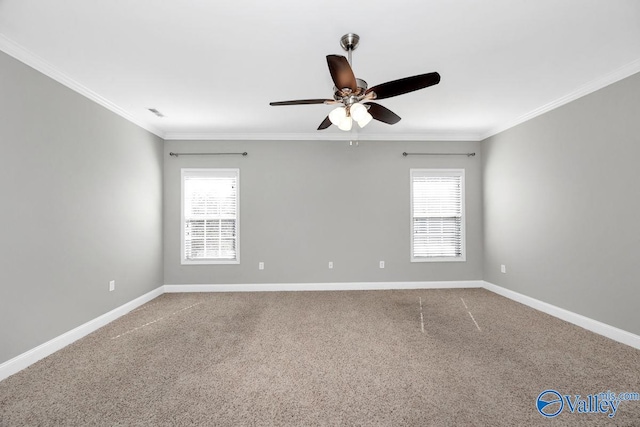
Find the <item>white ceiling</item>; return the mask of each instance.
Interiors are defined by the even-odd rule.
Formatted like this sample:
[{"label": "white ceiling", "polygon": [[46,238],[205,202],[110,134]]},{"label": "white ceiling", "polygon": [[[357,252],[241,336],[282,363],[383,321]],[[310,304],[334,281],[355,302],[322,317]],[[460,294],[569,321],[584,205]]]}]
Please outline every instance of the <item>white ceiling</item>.
[{"label": "white ceiling", "polygon": [[[360,45],[352,56],[355,75],[373,85],[413,75],[437,71],[443,76],[440,85],[378,102],[403,118],[393,127],[376,121],[356,131],[359,139],[481,139],[640,70],[640,0],[396,0],[392,1],[334,0],[311,1],[289,0],[180,1],[156,0],[0,0],[0,49],[38,69],[166,139],[194,138],[241,139],[342,139],[351,137],[334,126],[324,131],[315,130],[333,107],[325,105],[270,107],[270,101],[312,98],[331,98],[333,86],[324,56],[345,53],[339,46],[340,36],[351,31],[360,35]],[[166,115],[160,119],[147,110],[154,107]]]}]

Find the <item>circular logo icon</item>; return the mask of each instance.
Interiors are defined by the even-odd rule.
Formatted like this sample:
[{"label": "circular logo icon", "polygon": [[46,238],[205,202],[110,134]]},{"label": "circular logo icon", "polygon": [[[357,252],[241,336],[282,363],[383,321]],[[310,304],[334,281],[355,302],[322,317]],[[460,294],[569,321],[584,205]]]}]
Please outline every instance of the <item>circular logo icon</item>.
[{"label": "circular logo icon", "polygon": [[538,396],[537,401],[537,409],[540,414],[546,417],[555,417],[561,413],[564,407],[564,403],[561,395],[557,391],[553,390],[545,390]]}]

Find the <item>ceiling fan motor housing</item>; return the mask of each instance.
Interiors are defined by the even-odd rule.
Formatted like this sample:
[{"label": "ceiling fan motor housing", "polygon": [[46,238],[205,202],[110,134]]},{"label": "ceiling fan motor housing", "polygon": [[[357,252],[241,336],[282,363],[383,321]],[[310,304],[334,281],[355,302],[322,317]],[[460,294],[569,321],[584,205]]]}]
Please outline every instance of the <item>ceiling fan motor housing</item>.
[{"label": "ceiling fan motor housing", "polygon": [[[334,86],[334,98],[336,101],[340,101],[346,104],[348,104],[359,101],[363,98],[368,87],[367,82],[356,77],[357,89],[354,93],[348,88],[343,89],[339,89]],[[348,101],[353,98],[356,98],[355,101]]]}]

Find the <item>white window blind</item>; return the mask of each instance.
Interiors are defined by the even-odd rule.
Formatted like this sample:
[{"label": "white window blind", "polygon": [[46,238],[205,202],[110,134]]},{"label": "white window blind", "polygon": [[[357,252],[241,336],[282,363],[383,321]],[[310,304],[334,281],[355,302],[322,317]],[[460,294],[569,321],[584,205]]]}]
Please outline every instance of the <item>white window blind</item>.
[{"label": "white window blind", "polygon": [[186,264],[193,263],[238,263],[239,175],[239,169],[182,169],[182,262]]},{"label": "white window blind", "polygon": [[464,212],[464,170],[411,169],[411,228],[412,236],[411,261],[465,261]]}]

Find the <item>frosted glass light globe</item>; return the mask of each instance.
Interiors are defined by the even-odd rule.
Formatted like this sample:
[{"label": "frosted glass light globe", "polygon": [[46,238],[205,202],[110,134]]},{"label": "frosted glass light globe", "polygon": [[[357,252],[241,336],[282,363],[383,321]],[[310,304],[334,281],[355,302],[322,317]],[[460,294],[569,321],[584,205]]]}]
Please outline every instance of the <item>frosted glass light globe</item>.
[{"label": "frosted glass light globe", "polygon": [[352,122],[353,122],[351,117],[345,117],[340,123],[338,126],[339,128],[340,129],[344,131],[350,131],[352,127]]},{"label": "frosted glass light globe", "polygon": [[338,107],[330,112],[329,114],[329,118],[332,124],[339,126],[343,119],[347,118],[347,115],[345,107]]},{"label": "frosted glass light globe", "polygon": [[363,119],[365,118],[365,117],[368,113],[367,109],[363,104],[359,103],[355,103],[351,105],[350,110],[350,115],[353,119],[354,120],[358,122]]},{"label": "frosted glass light globe", "polygon": [[358,124],[361,128],[364,128],[373,118],[370,113],[366,112],[365,111],[365,115],[359,120],[357,120]]}]

